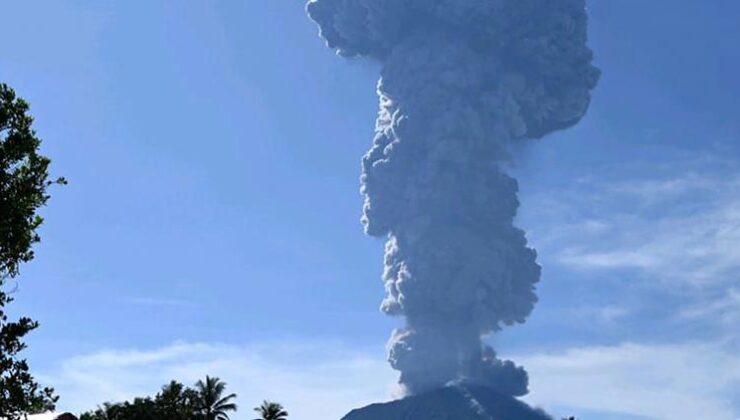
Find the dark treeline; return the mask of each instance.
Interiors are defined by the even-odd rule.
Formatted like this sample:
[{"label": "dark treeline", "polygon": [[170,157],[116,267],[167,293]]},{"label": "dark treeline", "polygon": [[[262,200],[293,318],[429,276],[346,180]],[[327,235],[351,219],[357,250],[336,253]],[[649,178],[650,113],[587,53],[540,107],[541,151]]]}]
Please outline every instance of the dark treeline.
[{"label": "dark treeline", "polygon": [[[162,388],[154,397],[144,397],[136,398],[131,401],[115,403],[106,403],[91,411],[82,414],[79,420],[229,420],[229,414],[237,411],[238,407],[233,401],[237,395],[233,393],[226,394],[226,383],[215,377],[206,376],[205,381],[200,380],[191,388],[173,380]],[[288,414],[279,403],[264,401],[262,405],[253,409],[259,413],[260,417],[254,420],[287,420]]]}]

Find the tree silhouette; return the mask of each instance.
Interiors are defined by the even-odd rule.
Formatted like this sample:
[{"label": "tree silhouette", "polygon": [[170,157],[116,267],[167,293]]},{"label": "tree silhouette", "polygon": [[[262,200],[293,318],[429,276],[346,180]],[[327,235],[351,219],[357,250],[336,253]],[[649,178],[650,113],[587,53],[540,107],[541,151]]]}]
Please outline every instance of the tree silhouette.
[{"label": "tree silhouette", "polygon": [[233,394],[222,397],[226,384],[217,378],[208,376],[205,381],[198,381],[192,389],[174,380],[163,386],[160,392],[154,397],[142,397],[119,403],[105,403],[95,410],[84,413],[80,416],[80,420],[229,420],[228,412],[237,411],[237,405],[229,401],[237,396]]},{"label": "tree silhouette", "polygon": [[94,411],[81,414],[80,420],[116,420],[115,409],[116,405],[106,402],[100,406]]},{"label": "tree silhouette", "polygon": [[5,288],[6,282],[19,274],[19,265],[34,258],[32,246],[40,240],[37,229],[44,221],[36,212],[48,201],[47,187],[52,184],[65,182],[63,178],[53,181],[49,181],[48,168],[51,160],[39,153],[40,140],[32,128],[33,119],[28,113],[29,106],[23,99],[17,98],[15,92],[7,84],[0,83],[0,418],[15,420],[28,413],[35,413],[53,409],[57,399],[50,388],[41,388],[30,374],[27,362],[18,355],[27,347],[22,338],[38,327],[38,323],[26,317],[11,322],[6,313],[6,306],[14,300]]},{"label": "tree silhouette", "polygon": [[159,394],[157,394],[154,400],[158,417],[158,420],[190,420],[194,418],[197,411],[200,398],[198,392],[192,389],[186,387],[182,384],[174,380],[163,387]]},{"label": "tree silhouette", "polygon": [[288,412],[284,410],[283,406],[281,404],[273,402],[263,401],[262,405],[253,409],[260,414],[260,417],[254,420],[287,420]]},{"label": "tree silhouette", "polygon": [[93,412],[84,413],[80,416],[80,420],[161,420],[155,402],[149,398],[135,398],[132,402],[116,403],[117,404],[105,403]]},{"label": "tree silhouette", "polygon": [[196,383],[195,388],[199,399],[198,401],[201,414],[205,420],[229,420],[228,412],[235,412],[237,409],[237,405],[229,401],[237,397],[234,393],[224,396],[223,395],[226,385],[223,381],[216,377],[207,376],[204,383],[201,379]]}]

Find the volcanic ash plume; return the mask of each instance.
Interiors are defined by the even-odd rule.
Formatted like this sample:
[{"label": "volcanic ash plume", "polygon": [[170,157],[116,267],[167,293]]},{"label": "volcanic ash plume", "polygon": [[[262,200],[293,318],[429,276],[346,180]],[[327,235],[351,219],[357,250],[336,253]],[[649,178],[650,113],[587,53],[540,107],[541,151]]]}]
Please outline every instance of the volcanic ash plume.
[{"label": "volcanic ash plume", "polygon": [[383,278],[387,294],[381,309],[388,314],[405,316],[407,326],[394,332],[389,343],[389,362],[400,374],[400,382],[408,393],[420,393],[458,380],[485,385],[515,397],[527,393],[527,373],[509,361],[500,361],[492,349],[482,344],[481,338],[505,326],[524,322],[536,303],[535,286],[541,276],[534,249],[529,248],[523,232],[512,225],[518,207],[517,182],[501,169],[509,157],[507,150],[513,141],[536,138],[573,125],[586,113],[599,73],[592,65],[592,52],[587,46],[587,18],[584,0],[315,0],[306,9],[319,26],[324,40],[342,56],[368,56],[383,64],[379,85],[380,109],[373,146],[363,159],[362,192],[365,197],[363,224],[368,235],[387,238]]}]

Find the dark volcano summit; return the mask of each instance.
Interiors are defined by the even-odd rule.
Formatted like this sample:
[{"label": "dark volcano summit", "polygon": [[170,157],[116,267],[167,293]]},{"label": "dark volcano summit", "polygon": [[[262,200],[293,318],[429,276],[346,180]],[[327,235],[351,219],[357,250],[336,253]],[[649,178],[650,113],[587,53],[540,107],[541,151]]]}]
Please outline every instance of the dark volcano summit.
[{"label": "dark volcano summit", "polygon": [[552,418],[540,410],[533,409],[517,399],[497,392],[489,388],[478,386],[452,386],[439,389],[426,393],[391,402],[375,404],[359,409],[354,410],[345,416],[342,420],[552,420]]}]

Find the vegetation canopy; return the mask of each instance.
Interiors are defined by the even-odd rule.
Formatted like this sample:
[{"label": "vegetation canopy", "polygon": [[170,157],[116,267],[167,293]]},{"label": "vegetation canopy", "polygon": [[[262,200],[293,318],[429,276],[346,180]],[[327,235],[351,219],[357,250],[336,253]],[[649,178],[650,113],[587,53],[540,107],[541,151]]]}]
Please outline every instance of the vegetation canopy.
[{"label": "vegetation canopy", "polygon": [[236,394],[224,395],[227,384],[216,377],[206,376],[205,381],[199,380],[192,389],[176,381],[172,381],[163,387],[159,393],[153,398],[148,397],[136,398],[132,401],[117,403],[105,403],[96,410],[82,414],[79,420],[229,420],[229,413],[237,412],[237,405],[231,401],[236,398]]},{"label": "vegetation canopy", "polygon": [[260,417],[254,420],[287,420],[288,412],[284,410],[282,405],[274,402],[264,401],[262,405],[253,409],[260,414]]},{"label": "vegetation canopy", "polygon": [[12,322],[7,315],[7,306],[13,299],[7,289],[7,282],[18,275],[20,265],[33,259],[34,255],[32,246],[40,240],[37,230],[44,220],[36,212],[50,199],[46,188],[55,183],[67,183],[64,179],[49,180],[48,171],[50,160],[39,152],[41,141],[32,128],[33,119],[29,114],[29,105],[7,85],[0,82],[0,418],[15,420],[26,414],[42,412],[53,408],[57,399],[51,388],[41,388],[32,377],[26,360],[20,358],[19,353],[27,347],[22,339],[39,324],[26,316]]}]

